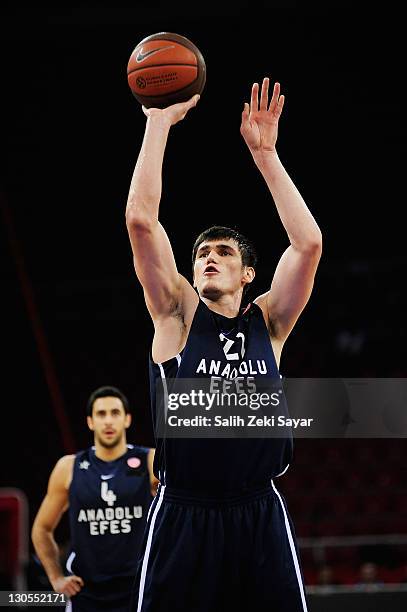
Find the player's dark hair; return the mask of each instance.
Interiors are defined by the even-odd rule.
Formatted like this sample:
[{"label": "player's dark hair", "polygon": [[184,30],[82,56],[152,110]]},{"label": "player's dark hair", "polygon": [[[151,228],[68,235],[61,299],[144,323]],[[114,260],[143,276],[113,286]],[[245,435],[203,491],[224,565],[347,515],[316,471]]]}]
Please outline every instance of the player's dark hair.
[{"label": "player's dark hair", "polygon": [[[212,226],[204,231],[196,238],[192,252],[192,267],[194,267],[197,252],[201,244],[206,241],[221,239],[232,239],[237,243],[242,259],[242,265],[255,268],[257,263],[257,254],[251,241],[238,231],[229,227],[221,226]],[[249,290],[250,285],[246,284],[244,288],[243,295]]]},{"label": "player's dark hair", "polygon": [[242,260],[243,265],[255,268],[257,263],[257,255],[254,246],[249,239],[236,230],[225,226],[212,226],[201,233],[196,239],[193,247],[192,256],[192,265],[194,265],[198,249],[201,243],[211,240],[223,239],[233,239],[238,245]]},{"label": "player's dark hair", "polygon": [[124,407],[125,413],[130,413],[129,403],[126,396],[117,388],[112,386],[102,386],[91,393],[88,400],[86,410],[87,416],[92,416],[93,405],[95,401],[99,398],[106,397],[116,397],[120,399]]}]

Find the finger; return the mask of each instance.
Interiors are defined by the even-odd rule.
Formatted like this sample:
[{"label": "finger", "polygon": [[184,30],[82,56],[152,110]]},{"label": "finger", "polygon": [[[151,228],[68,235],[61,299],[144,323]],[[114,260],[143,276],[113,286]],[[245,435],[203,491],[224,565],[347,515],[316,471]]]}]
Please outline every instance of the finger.
[{"label": "finger", "polygon": [[78,576],[74,575],[76,576],[73,576],[73,580],[75,581],[82,587],[84,586],[84,582],[82,578]]},{"label": "finger", "polygon": [[257,112],[258,110],[258,97],[259,87],[258,83],[254,83],[252,87],[251,96],[250,108],[250,112]]},{"label": "finger", "polygon": [[273,89],[273,94],[270,102],[269,109],[270,112],[274,112],[278,102],[280,91],[280,83],[276,82]]},{"label": "finger", "polygon": [[142,109],[143,112],[148,118],[150,114],[149,108],[148,110],[143,104]]},{"label": "finger", "polygon": [[197,95],[195,95],[189,99],[185,104],[185,109],[186,111],[189,110],[196,105],[199,98],[199,96],[197,100]]},{"label": "finger", "polygon": [[241,120],[241,124],[240,128],[242,134],[243,133],[247,131],[249,127],[250,108],[248,103],[244,103],[244,107],[242,113]]},{"label": "finger", "polygon": [[242,120],[248,120],[249,116],[249,112],[250,108],[248,103],[246,102],[245,101],[244,106],[242,113]]},{"label": "finger", "polygon": [[199,95],[194,95],[194,96],[184,103],[181,103],[184,113],[183,111],[182,119],[184,118],[186,114],[191,108],[195,107],[199,99]]},{"label": "finger", "polygon": [[74,596],[76,593],[74,589],[74,588],[70,585],[66,587],[63,592],[70,597]]},{"label": "finger", "polygon": [[278,115],[279,116],[280,116],[283,109],[285,98],[284,94],[279,97],[279,99],[276,111]]},{"label": "finger", "polygon": [[263,80],[261,91],[260,104],[260,110],[267,110],[268,100],[269,82],[269,78],[265,77]]},{"label": "finger", "polygon": [[71,593],[69,594],[74,594],[79,591],[81,587],[80,587],[78,583],[76,583],[70,576],[69,583],[68,581],[65,588]]}]

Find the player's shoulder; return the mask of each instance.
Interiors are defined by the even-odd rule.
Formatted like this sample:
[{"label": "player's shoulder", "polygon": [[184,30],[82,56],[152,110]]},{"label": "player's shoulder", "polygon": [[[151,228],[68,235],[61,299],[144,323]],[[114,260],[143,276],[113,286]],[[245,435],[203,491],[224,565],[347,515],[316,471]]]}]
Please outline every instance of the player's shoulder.
[{"label": "player's shoulder", "polygon": [[270,290],[268,290],[268,291],[258,296],[253,300],[252,304],[256,305],[262,312],[264,316],[268,316],[268,304],[267,302],[269,298],[270,294]]},{"label": "player's shoulder", "polygon": [[152,449],[148,447],[143,446],[134,444],[127,444],[128,454],[133,455],[141,454],[142,455],[148,455],[148,454]]},{"label": "player's shoulder", "polygon": [[57,461],[53,470],[51,474],[50,481],[51,488],[68,488],[69,484],[71,480],[75,458],[75,454],[70,454],[62,457]]},{"label": "player's shoulder", "polygon": [[75,460],[76,456],[75,454],[69,454],[61,457],[57,462],[55,466],[55,469],[62,471],[72,468]]}]

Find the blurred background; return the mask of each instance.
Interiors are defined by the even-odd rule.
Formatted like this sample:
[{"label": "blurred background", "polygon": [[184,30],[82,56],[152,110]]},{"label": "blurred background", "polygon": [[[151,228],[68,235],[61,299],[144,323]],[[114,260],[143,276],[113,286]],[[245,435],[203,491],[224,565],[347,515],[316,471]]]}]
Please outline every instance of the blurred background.
[{"label": "blurred background", "polygon": [[[292,1],[224,2],[122,2],[59,2],[52,7],[3,4],[0,10],[2,163],[0,169],[2,283],[3,425],[1,451],[0,562],[1,588],[36,587],[47,582],[34,560],[27,534],[46,490],[49,474],[58,457],[91,444],[84,413],[87,397],[98,385],[113,384],[128,394],[135,415],[128,441],[149,446],[154,444],[150,417],[147,360],[153,329],[134,273],[124,214],[129,184],[142,139],[145,119],[127,84],[126,63],[140,39],[158,31],[172,31],[188,37],[201,49],[207,64],[207,84],[197,108],[171,132],[164,167],[161,218],[171,239],[180,271],[190,277],[190,252],[195,236],[211,224],[237,226],[257,244],[259,263],[254,294],[266,291],[287,239],[266,188],[239,134],[240,114],[253,82],[267,76],[280,81],[286,101],[278,137],[278,153],[321,227],[324,237],[324,251],[311,300],[286,344],[280,370],[286,377],[406,377],[406,325],[404,193],[405,145],[401,130],[404,122],[402,21],[391,1],[380,8],[346,1],[325,3]],[[278,484],[286,497],[299,539],[311,610],[341,610],[346,596],[356,610],[397,609],[407,585],[407,498],[405,490],[405,431],[396,439],[296,440],[294,463]],[[68,543],[69,534],[64,520],[59,529],[59,542]]]}]

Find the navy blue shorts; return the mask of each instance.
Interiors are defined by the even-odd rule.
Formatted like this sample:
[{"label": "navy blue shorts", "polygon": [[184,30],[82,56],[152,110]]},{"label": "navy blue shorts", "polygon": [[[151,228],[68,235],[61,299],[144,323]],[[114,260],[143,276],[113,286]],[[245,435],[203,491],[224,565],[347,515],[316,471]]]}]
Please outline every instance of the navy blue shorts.
[{"label": "navy blue shorts", "polygon": [[228,609],[237,612],[265,609],[274,612],[305,612],[307,608],[294,531],[282,496],[272,484],[239,496],[220,499],[192,496],[187,492],[161,486],[150,509],[131,607],[132,612],[223,612]]}]

